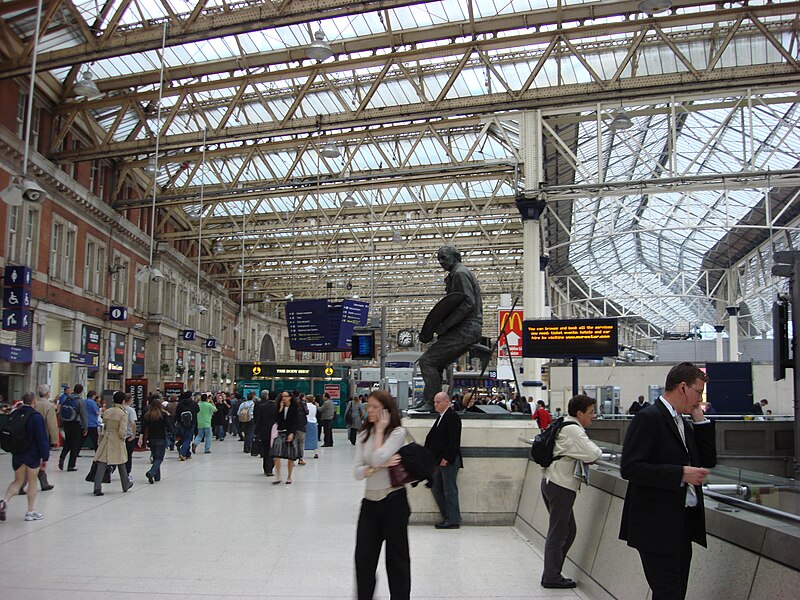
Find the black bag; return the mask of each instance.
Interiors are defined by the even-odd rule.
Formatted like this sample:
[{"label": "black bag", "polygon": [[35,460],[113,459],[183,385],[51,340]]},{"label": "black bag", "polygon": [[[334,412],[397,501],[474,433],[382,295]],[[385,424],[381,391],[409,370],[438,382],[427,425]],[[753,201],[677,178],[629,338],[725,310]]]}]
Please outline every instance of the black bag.
[{"label": "black bag", "polygon": [[262,452],[263,444],[262,440],[261,440],[260,436],[254,436],[252,440],[251,445],[250,455],[254,457],[260,456]]},{"label": "black bag", "polygon": [[193,415],[192,411],[188,410],[183,410],[180,415],[180,421],[184,428],[192,427],[193,422]]},{"label": "black bag", "polygon": [[20,453],[28,449],[30,445],[26,435],[26,428],[28,419],[34,412],[17,409],[10,413],[7,421],[0,430],[0,448],[5,451],[11,453]]},{"label": "black bag", "polygon": [[563,417],[554,420],[543,432],[536,435],[532,443],[530,454],[531,459],[536,463],[543,467],[547,467],[551,465],[554,460],[558,460],[561,456],[554,457],[554,447],[559,431],[564,427],[571,424],[576,424],[573,422],[565,422]]},{"label": "black bag", "polygon": [[344,417],[345,423],[348,427],[352,427],[353,423],[352,406],[352,402],[351,402],[346,409]]},{"label": "black bag", "polygon": [[426,448],[414,442],[410,442],[398,450],[401,460],[401,464],[390,468],[389,473],[393,488],[401,484],[410,483],[414,484],[421,481],[432,480],[436,464],[433,454]]},{"label": "black bag", "polygon": [[70,395],[64,399],[59,408],[59,417],[62,422],[71,422],[79,420],[79,411],[78,400],[76,396]]},{"label": "black bag", "polygon": [[[87,475],[85,479],[88,482],[94,482],[98,463],[94,460],[91,465],[90,470]],[[103,483],[110,484],[111,482],[111,467],[107,465],[106,470],[103,477]]]}]

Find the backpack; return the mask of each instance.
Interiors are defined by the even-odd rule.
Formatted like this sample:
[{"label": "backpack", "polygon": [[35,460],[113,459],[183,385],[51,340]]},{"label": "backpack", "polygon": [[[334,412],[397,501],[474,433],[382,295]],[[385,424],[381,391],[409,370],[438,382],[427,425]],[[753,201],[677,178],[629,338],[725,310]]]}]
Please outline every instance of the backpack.
[{"label": "backpack", "polygon": [[564,427],[571,424],[576,424],[573,422],[565,422],[563,416],[551,422],[545,430],[536,435],[533,441],[530,452],[530,456],[533,461],[543,467],[547,467],[557,460],[562,456],[554,457],[554,448],[559,431]]},{"label": "backpack", "polygon": [[26,427],[28,419],[33,413],[33,411],[23,411],[18,409],[11,412],[6,422],[0,430],[0,448],[5,451],[11,453],[19,453],[28,449],[30,445],[26,435]]},{"label": "backpack", "polygon": [[73,422],[79,420],[79,413],[78,400],[76,396],[71,395],[66,397],[60,405],[59,416],[62,422]]},{"label": "backpack", "polygon": [[180,421],[183,427],[187,428],[192,426],[193,422],[193,414],[191,410],[185,409],[180,414]]},{"label": "backpack", "polygon": [[252,417],[251,410],[254,404],[250,401],[246,401],[241,404],[237,415],[240,422],[246,423],[251,421]]}]

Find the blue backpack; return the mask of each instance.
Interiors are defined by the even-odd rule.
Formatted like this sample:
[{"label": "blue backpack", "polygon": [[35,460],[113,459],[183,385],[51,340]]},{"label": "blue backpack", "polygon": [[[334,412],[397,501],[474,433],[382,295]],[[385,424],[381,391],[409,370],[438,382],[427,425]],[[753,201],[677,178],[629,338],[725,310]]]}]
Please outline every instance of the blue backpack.
[{"label": "blue backpack", "polygon": [[70,395],[65,398],[62,402],[59,409],[59,416],[62,422],[73,422],[79,420],[79,411],[78,400],[76,396]]}]

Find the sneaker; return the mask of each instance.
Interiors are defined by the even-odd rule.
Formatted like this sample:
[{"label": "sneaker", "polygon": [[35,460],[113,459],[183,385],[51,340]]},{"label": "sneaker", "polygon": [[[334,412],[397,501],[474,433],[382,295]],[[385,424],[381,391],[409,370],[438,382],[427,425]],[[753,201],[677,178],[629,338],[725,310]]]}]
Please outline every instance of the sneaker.
[{"label": "sneaker", "polygon": [[45,516],[41,513],[33,511],[28,511],[30,512],[26,512],[25,519],[25,521],[35,521],[42,520]]},{"label": "sneaker", "polygon": [[196,453],[197,444],[193,443],[191,445],[191,450],[193,454]]},{"label": "sneaker", "polygon": [[186,457],[182,455],[179,455],[179,460],[183,462],[184,461],[186,460]]},{"label": "sneaker", "polygon": [[5,521],[6,519],[7,501],[6,503],[5,499],[0,499],[0,521]]}]

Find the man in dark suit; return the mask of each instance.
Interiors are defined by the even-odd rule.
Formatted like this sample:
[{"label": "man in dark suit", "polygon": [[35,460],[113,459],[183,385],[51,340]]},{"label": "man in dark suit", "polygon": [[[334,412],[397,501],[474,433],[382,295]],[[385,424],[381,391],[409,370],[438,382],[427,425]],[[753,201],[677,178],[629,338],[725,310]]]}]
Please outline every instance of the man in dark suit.
[{"label": "man in dark suit", "polygon": [[[691,363],[682,363],[672,368],[666,378],[664,395],[652,405],[640,410],[633,419],[625,437],[621,462],[621,476],[629,481],[622,514],[620,537],[639,552],[647,581],[652,591],[652,600],[682,600],[686,595],[693,542],[706,546],[703,498],[701,486],[716,461],[713,422],[706,419],[700,406],[706,380],[706,375]],[[681,415],[691,415],[691,426]]]},{"label": "man in dark suit", "polygon": [[271,450],[272,439],[271,435],[273,426],[275,422],[276,408],[275,400],[277,396],[276,392],[263,390],[260,396],[260,401],[255,405],[254,412],[254,428],[255,434],[262,440],[262,449],[261,451],[263,471],[266,477],[273,476],[273,466],[274,462],[270,452]]},{"label": "man in dark suit", "polygon": [[463,465],[460,448],[461,440],[461,422],[460,418],[451,405],[449,396],[444,392],[439,392],[434,397],[434,407],[439,416],[427,436],[425,442],[425,447],[429,449],[436,460],[437,464],[432,483],[432,492],[439,508],[443,521],[434,525],[438,529],[460,529],[461,518],[459,504],[457,481],[458,471]]}]

